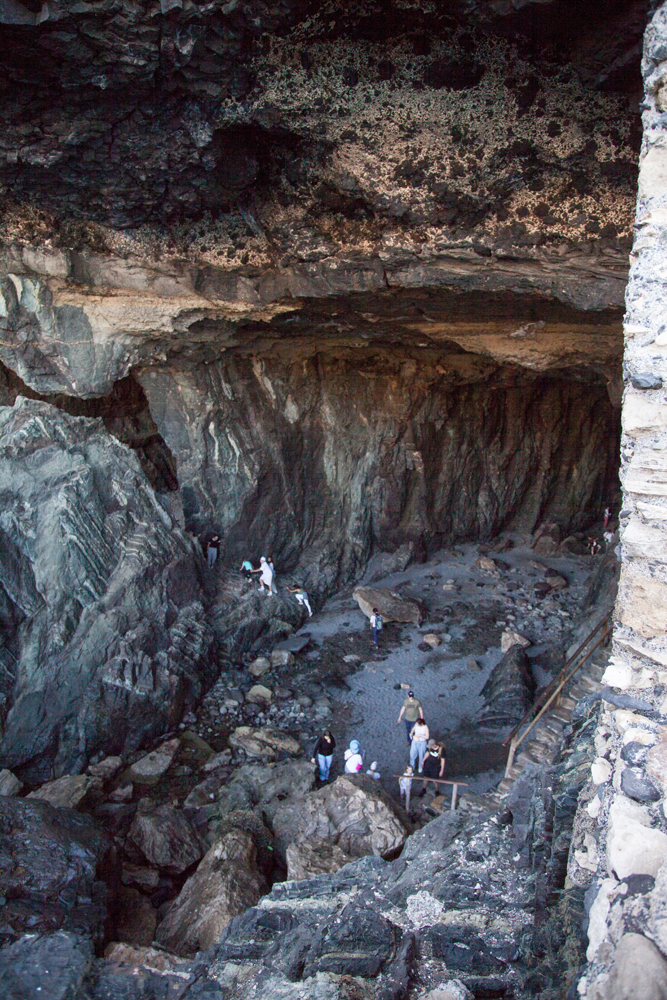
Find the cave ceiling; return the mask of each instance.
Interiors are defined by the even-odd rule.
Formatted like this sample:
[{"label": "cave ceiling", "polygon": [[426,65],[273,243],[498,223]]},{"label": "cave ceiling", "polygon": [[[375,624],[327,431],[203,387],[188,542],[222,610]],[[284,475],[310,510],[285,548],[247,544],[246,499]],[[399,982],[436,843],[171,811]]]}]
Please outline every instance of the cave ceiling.
[{"label": "cave ceiling", "polygon": [[455,356],[468,352],[540,371],[587,366],[611,379],[617,375],[622,349],[621,320],[632,232],[639,140],[640,48],[651,3],[560,0],[430,3],[395,0],[361,3],[258,2],[198,3],[188,0],[138,4],[122,0],[0,0],[0,202],[1,360],[37,391],[102,396],[135,366],[206,361],[225,351],[310,355],[317,351],[398,349]]}]

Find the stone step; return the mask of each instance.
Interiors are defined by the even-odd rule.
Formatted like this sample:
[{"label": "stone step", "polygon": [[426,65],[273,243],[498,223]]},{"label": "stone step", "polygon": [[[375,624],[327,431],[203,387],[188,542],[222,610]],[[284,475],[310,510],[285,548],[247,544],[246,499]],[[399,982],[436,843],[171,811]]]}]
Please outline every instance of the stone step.
[{"label": "stone step", "polygon": [[571,709],[559,708],[554,710],[551,714],[552,719],[562,723],[563,728],[568,725],[571,719]]},{"label": "stone step", "polygon": [[548,731],[555,738],[560,738],[565,727],[564,721],[554,713],[549,715],[543,723],[544,729]]}]

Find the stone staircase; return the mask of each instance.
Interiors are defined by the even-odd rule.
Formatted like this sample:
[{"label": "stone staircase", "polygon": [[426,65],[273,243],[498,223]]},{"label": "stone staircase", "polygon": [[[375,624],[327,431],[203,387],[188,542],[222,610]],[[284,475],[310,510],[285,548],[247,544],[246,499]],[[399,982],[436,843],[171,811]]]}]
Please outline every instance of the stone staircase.
[{"label": "stone staircase", "polygon": [[508,774],[497,786],[495,793],[499,798],[504,795],[529,763],[550,763],[553,758],[564,731],[569,725],[574,708],[581,699],[603,689],[602,678],[609,657],[609,647],[602,646],[596,650],[566,686],[559,703],[547,712],[520,747]]}]

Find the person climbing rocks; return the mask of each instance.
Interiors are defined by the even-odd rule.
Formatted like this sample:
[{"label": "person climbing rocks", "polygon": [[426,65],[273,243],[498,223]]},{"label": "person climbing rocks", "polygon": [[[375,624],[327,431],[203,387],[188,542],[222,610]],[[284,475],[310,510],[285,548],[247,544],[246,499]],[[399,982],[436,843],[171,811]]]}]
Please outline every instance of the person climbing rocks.
[{"label": "person climbing rocks", "polygon": [[300,586],[294,587],[287,587],[288,592],[294,594],[296,600],[299,605],[305,606],[311,618],[313,613],[309,601],[309,597],[306,591]]},{"label": "person climbing rocks", "polygon": [[311,761],[314,765],[317,761],[319,768],[320,776],[320,780],[323,784],[328,781],[333,755],[336,745],[334,738],[329,730],[325,730],[316,743]]},{"label": "person climbing rocks", "polygon": [[429,737],[429,729],[423,717],[416,721],[412,728],[410,735],[411,739],[410,754],[410,764],[414,767],[417,760],[419,773],[421,773],[424,759],[427,749],[427,745]]},{"label": "person climbing rocks", "polygon": [[207,547],[207,564],[209,569],[213,569],[219,553],[220,541],[219,537],[216,533],[210,540]]},{"label": "person climbing rocks", "polygon": [[610,507],[606,507],[604,511],[604,529],[606,530],[608,526],[611,515]]},{"label": "person climbing rocks", "polygon": [[410,733],[415,723],[419,718],[423,719],[423,710],[421,702],[415,698],[414,691],[409,690],[408,695],[399,713],[397,721],[399,725],[404,715],[404,719],[406,730],[408,747],[412,744]]},{"label": "person climbing rocks", "polygon": [[591,555],[596,555],[601,549],[601,544],[596,537],[588,536],[587,543],[587,547]]},{"label": "person climbing rocks", "polygon": [[344,752],[345,765],[344,769],[346,773],[357,773],[361,771],[363,766],[363,754],[361,751],[359,742],[356,740],[352,740],[348,749]]},{"label": "person climbing rocks", "polygon": [[240,570],[248,580],[249,580],[253,571],[253,566],[251,560],[245,559],[241,565]]},{"label": "person climbing rocks", "polygon": [[432,781],[437,796],[440,786],[436,783],[435,779],[442,779],[444,774],[445,766],[445,753],[443,745],[433,740],[429,740],[428,748],[422,766],[422,773],[424,777],[419,795],[423,797],[426,793],[429,785]]},{"label": "person climbing rocks", "polygon": [[371,763],[370,768],[366,771],[366,775],[376,780],[380,780],[381,776],[378,770],[378,763],[375,761]]},{"label": "person climbing rocks", "polygon": [[609,550],[614,540],[614,533],[610,528],[604,532],[603,537],[606,547],[606,551],[610,551]]},{"label": "person climbing rocks", "polygon": [[260,559],[260,565],[258,569],[254,569],[250,572],[260,574],[259,583],[259,591],[263,593],[266,587],[266,592],[273,595],[273,584],[274,574],[268,561],[264,555]]},{"label": "person climbing rocks", "polygon": [[407,799],[411,789],[414,770],[412,766],[408,765],[405,770],[399,781],[400,799]]},{"label": "person climbing rocks", "polygon": [[377,608],[373,608],[372,614],[370,617],[370,625],[376,650],[379,648],[378,635],[383,626],[383,622],[382,617]]}]

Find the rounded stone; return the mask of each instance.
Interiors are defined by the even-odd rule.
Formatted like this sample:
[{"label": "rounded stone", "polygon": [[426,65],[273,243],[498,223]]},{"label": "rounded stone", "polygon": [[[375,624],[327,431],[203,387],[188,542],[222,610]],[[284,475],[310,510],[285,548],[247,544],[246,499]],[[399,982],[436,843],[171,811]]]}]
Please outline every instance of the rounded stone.
[{"label": "rounded stone", "polygon": [[629,767],[623,771],[621,779],[621,790],[628,796],[636,801],[645,802],[651,802],[658,801],[661,797],[660,793],[653,783],[644,778],[641,773],[633,768]]},{"label": "rounded stone", "polygon": [[610,762],[603,758],[597,758],[591,766],[591,774],[593,782],[597,785],[603,784],[609,781],[613,772]]}]

